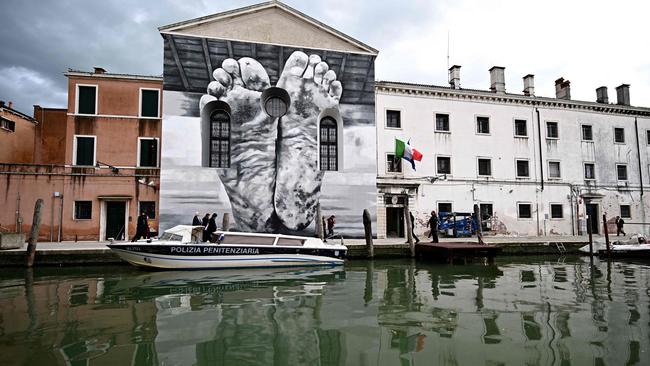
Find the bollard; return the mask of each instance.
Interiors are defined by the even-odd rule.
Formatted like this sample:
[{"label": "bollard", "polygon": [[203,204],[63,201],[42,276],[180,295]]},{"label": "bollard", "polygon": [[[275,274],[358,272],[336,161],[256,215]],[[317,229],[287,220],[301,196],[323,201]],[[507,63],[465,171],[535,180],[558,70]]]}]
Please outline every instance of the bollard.
[{"label": "bollard", "polygon": [[605,237],[606,247],[607,256],[609,257],[611,253],[610,252],[610,242],[608,232],[607,221],[606,214],[603,214],[604,233]]},{"label": "bollard", "polygon": [[36,246],[38,240],[39,232],[41,217],[41,213],[44,203],[43,199],[38,199],[35,204],[34,214],[30,234],[28,241],[27,251],[26,266],[30,268],[32,267],[34,263]]},{"label": "bollard", "polygon": [[406,214],[407,216],[405,222],[406,220],[407,237],[407,241],[409,245],[411,256],[413,259],[415,256],[415,247],[412,234],[412,224],[410,218],[410,211],[407,210]]},{"label": "bollard", "polygon": [[593,236],[592,229],[591,224],[592,226],[592,220],[590,215],[588,215],[587,218],[587,227],[589,243],[589,249],[590,257],[593,257]]},{"label": "bollard", "polygon": [[364,209],[363,214],[363,221],[366,246],[368,254],[368,258],[374,258],[374,247],[372,235],[371,220],[369,212],[367,209]]},{"label": "bollard", "polygon": [[222,223],[222,231],[229,231],[230,221],[230,214],[227,212],[223,214]]},{"label": "bollard", "polygon": [[322,240],[324,239],[324,229],[322,224],[321,224],[323,220],[320,204],[317,205],[316,215],[316,219],[314,223],[315,225],[315,232],[317,237]]}]

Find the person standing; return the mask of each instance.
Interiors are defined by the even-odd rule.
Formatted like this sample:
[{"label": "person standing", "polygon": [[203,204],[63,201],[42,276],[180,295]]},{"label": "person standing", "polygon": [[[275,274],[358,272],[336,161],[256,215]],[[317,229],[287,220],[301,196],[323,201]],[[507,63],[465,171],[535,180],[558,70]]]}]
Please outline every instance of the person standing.
[{"label": "person standing", "polygon": [[431,243],[437,243],[439,242],[438,235],[438,219],[437,215],[435,211],[431,211],[431,217],[428,222],[428,227],[430,228],[430,232],[429,237],[433,238],[432,239]]},{"label": "person standing", "polygon": [[214,212],[211,217],[209,219],[208,224],[206,229],[207,235],[207,239],[203,241],[208,241],[212,238],[212,234],[217,231],[217,227],[216,220],[218,215]]},{"label": "person standing", "polygon": [[419,239],[415,234],[415,220],[414,216],[410,210],[409,212],[409,218],[411,222],[411,233],[412,237],[415,241],[416,245],[420,240]]},{"label": "person standing", "polygon": [[623,236],[626,236],[626,234],[624,230],[623,229],[625,221],[619,216],[616,216],[616,222],[615,220],[617,231],[617,236],[619,236],[622,232]]},{"label": "person standing", "polygon": [[203,228],[203,232],[202,241],[205,242],[208,240],[209,236],[207,231],[210,218],[210,214],[208,213],[206,213],[204,217],[202,219],[201,225]]},{"label": "person standing", "polygon": [[333,229],[336,222],[336,220],[335,215],[331,215],[327,220],[328,236],[329,237],[333,236],[334,234],[334,233]]},{"label": "person standing", "polygon": [[132,238],[131,242],[135,242],[141,238],[144,237],[148,239],[149,239],[149,233],[148,218],[145,212],[143,211],[137,220],[136,233],[134,237]]},{"label": "person standing", "polygon": [[201,219],[199,217],[199,212],[196,212],[193,218],[192,222],[192,226],[201,226]]}]

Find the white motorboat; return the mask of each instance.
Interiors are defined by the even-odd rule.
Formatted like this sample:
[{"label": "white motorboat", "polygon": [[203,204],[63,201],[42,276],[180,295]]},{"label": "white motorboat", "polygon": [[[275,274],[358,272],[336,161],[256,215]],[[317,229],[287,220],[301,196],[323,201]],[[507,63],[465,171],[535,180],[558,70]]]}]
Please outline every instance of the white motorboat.
[{"label": "white motorboat", "polygon": [[[594,241],[592,245],[593,253],[605,256],[620,257],[626,257],[637,258],[650,257],[650,244],[646,242],[645,237],[635,235],[623,241],[616,240],[610,243],[610,250],[608,255],[607,251],[607,247],[604,239]],[[589,245],[585,245],[578,250],[584,253],[589,253]]]},{"label": "white motorboat", "polygon": [[318,238],[272,234],[232,232],[217,231],[213,236],[219,239],[214,243],[201,241],[203,227],[179,225],[164,232],[159,239],[140,240],[133,243],[112,243],[107,246],[126,261],[137,266],[165,269],[209,269],[265,267],[286,267],[324,265],[331,266],[343,264],[347,249],[344,244],[325,243]]}]

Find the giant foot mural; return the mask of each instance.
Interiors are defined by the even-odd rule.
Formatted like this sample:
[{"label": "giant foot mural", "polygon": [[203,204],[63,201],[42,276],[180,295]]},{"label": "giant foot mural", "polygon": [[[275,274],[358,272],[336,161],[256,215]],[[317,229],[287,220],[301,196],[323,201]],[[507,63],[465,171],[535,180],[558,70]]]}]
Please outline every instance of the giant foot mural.
[{"label": "giant foot mural", "polygon": [[[234,217],[240,230],[276,232],[302,231],[313,222],[319,200],[323,173],[318,166],[318,131],[319,121],[326,116],[339,117],[338,105],[343,89],[335,74],[318,55],[308,56],[300,51],[294,51],[287,60],[276,86],[289,94],[289,105],[282,108],[285,114],[278,118],[271,117],[264,109],[261,98],[262,92],[270,87],[269,77],[263,66],[253,58],[243,57],[237,61],[230,58],[223,61],[222,67],[213,71],[214,80],[208,85],[207,93],[201,97],[199,104],[202,115],[214,113],[226,108],[230,116],[229,133],[230,166],[217,171],[229,197]],[[213,136],[215,127],[210,124],[202,124],[204,139]]]}]

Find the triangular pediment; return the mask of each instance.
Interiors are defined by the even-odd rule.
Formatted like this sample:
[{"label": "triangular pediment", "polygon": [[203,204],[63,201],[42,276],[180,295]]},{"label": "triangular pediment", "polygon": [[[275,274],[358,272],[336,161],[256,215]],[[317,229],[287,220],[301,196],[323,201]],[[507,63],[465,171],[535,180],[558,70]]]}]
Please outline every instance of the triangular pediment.
[{"label": "triangular pediment", "polygon": [[162,34],[173,34],[242,41],[299,47],[311,48],[376,55],[378,51],[280,2],[274,1],[264,3],[169,25],[158,28]]}]

